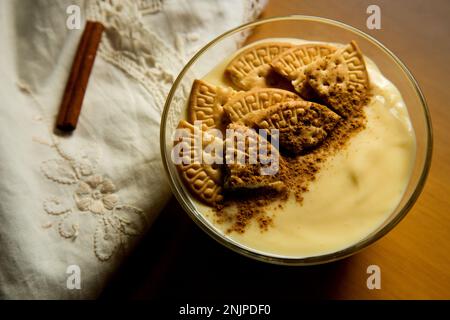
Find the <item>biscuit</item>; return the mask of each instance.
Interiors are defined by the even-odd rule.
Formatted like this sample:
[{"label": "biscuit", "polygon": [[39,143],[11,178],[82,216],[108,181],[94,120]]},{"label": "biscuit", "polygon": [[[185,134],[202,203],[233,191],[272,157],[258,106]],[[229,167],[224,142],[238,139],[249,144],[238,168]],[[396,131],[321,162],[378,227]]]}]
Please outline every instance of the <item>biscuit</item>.
[{"label": "biscuit", "polygon": [[279,142],[281,147],[287,151],[294,154],[298,154],[315,147],[322,143],[340,120],[340,116],[329,109],[325,106],[315,103],[307,101],[291,101],[275,105],[263,110],[249,114],[242,121],[249,126],[267,130],[274,129],[279,129]]},{"label": "biscuit", "polygon": [[207,204],[212,205],[219,203],[223,200],[222,187],[222,175],[221,168],[213,164],[207,165],[204,160],[199,159],[199,154],[198,150],[194,148],[194,139],[198,138],[202,143],[201,151],[202,155],[202,159],[209,156],[204,150],[205,146],[211,143],[219,143],[221,148],[223,149],[223,141],[213,136],[209,135],[203,131],[207,128],[203,126],[202,130],[198,130],[201,137],[195,137],[194,126],[183,120],[178,124],[178,129],[188,129],[188,136],[175,142],[173,146],[177,146],[180,142],[186,144],[190,151],[187,157],[190,159],[186,159],[188,163],[177,164],[177,168],[184,183],[189,189],[198,199]]},{"label": "biscuit", "polygon": [[[284,183],[280,180],[279,168],[281,160],[278,150],[274,147],[254,130],[240,124],[231,123],[227,129],[233,130],[233,135],[228,134],[225,141],[226,161],[226,173],[224,183],[224,188],[229,190],[252,189],[262,188],[280,191],[285,189]],[[269,167],[270,160],[278,163],[273,167]],[[259,151],[264,147],[267,153]]]},{"label": "biscuit", "polygon": [[274,70],[278,73],[291,81],[294,88],[304,99],[312,99],[313,97],[308,87],[305,86],[306,82],[304,71],[307,65],[308,65],[319,58],[326,56],[336,51],[336,48],[330,45],[324,44],[316,44],[312,43],[293,47],[293,48],[284,52],[272,60],[271,65]]},{"label": "biscuit", "polygon": [[278,78],[276,72],[273,72],[270,63],[273,59],[283,52],[293,47],[292,44],[279,42],[266,42],[251,46],[236,56],[226,67],[226,73],[234,84],[239,88],[243,90],[248,90],[252,88],[280,87],[284,87],[282,76]]},{"label": "biscuit", "polygon": [[219,129],[223,129],[224,126],[223,121],[223,107],[230,97],[236,93],[233,89],[212,85],[202,80],[195,80],[192,87],[189,100],[188,116],[190,122],[200,121],[209,129],[215,128]]},{"label": "biscuit", "polygon": [[224,108],[225,113],[232,122],[238,122],[247,114],[258,110],[267,108],[275,104],[286,101],[298,100],[302,100],[299,96],[289,91],[272,88],[256,88],[249,91],[237,94],[230,99],[228,101],[223,108]]},{"label": "biscuit", "polygon": [[330,107],[342,116],[348,117],[355,110],[359,110],[366,101],[369,95],[369,79],[364,59],[362,53],[354,40],[350,44],[325,57],[319,59],[308,66],[305,70],[305,74],[309,85],[317,94],[321,101]]}]

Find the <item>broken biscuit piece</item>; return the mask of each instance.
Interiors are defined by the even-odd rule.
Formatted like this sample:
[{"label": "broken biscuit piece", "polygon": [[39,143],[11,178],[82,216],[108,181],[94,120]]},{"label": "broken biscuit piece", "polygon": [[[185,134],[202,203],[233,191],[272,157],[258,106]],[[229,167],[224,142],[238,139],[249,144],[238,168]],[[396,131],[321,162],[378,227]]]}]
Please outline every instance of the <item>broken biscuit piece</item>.
[{"label": "broken biscuit piece", "polygon": [[305,70],[305,74],[309,85],[319,97],[322,102],[333,109],[342,116],[347,117],[355,110],[360,110],[365,103],[369,95],[369,79],[364,59],[362,53],[354,40],[350,44],[325,57],[319,59],[308,66]]},{"label": "broken biscuit piece", "polygon": [[279,129],[279,142],[280,146],[289,152],[295,154],[303,153],[305,150],[309,150],[319,145],[329,134],[340,120],[340,116],[335,113],[325,106],[315,103],[307,101],[292,101],[288,102],[280,103],[269,108],[248,114],[242,122],[251,127],[269,130],[274,129]]},{"label": "broken biscuit piece", "polygon": [[246,92],[241,92],[232,97],[225,105],[224,108],[225,113],[232,122],[239,122],[249,113],[263,109],[265,109],[273,105],[281,102],[298,100],[302,100],[299,96],[292,92],[280,89],[270,88],[256,88]]},{"label": "broken biscuit piece", "polygon": [[283,78],[278,76],[278,74],[271,69],[270,62],[280,54],[288,49],[292,48],[292,44],[280,42],[264,42],[249,47],[235,57],[226,67],[226,73],[234,84],[239,88],[243,90],[248,90],[252,88],[283,87]]},{"label": "broken biscuit piece", "polygon": [[294,88],[302,97],[308,100],[314,99],[314,94],[308,86],[304,72],[306,67],[307,66],[318,59],[326,56],[336,51],[336,48],[327,44],[318,44],[311,43],[297,46],[285,51],[274,59],[272,60],[271,65],[275,71],[291,81]]},{"label": "broken biscuit piece", "polygon": [[255,130],[239,124],[230,124],[227,129],[231,130],[233,134],[228,134],[225,141],[226,159],[226,173],[224,183],[224,188],[231,190],[264,188],[279,191],[285,190],[285,186],[280,177],[279,171],[282,160],[277,149],[271,145],[268,141],[258,134]]},{"label": "broken biscuit piece", "polygon": [[[210,157],[214,157],[213,151],[207,151],[208,149],[212,150],[223,149],[223,141],[220,139],[205,132],[206,128],[205,126],[199,129],[195,129],[193,125],[183,120],[178,124],[178,129],[185,129],[180,136],[176,137],[174,144],[174,156],[183,159],[181,163],[177,164],[177,168],[184,183],[198,199],[207,204],[212,205],[219,203],[223,200],[222,189],[222,173],[220,167],[212,162]],[[205,148],[213,144],[217,144],[217,148]],[[196,146],[196,142],[201,145]]]},{"label": "broken biscuit piece", "polygon": [[200,121],[209,129],[215,128],[220,130],[224,129],[224,125],[223,121],[225,117],[223,115],[223,107],[232,96],[236,93],[233,89],[210,84],[202,80],[195,80],[192,87],[189,102],[188,114],[190,122]]}]

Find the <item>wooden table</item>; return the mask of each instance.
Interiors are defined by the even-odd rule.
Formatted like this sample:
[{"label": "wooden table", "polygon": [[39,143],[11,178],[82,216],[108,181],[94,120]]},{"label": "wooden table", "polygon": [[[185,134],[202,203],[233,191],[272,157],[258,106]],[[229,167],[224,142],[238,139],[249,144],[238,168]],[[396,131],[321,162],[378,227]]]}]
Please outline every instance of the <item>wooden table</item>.
[{"label": "wooden table", "polygon": [[[450,299],[450,137],[449,133],[450,115],[450,65],[448,61],[450,50],[450,1],[444,0],[423,1],[417,0],[389,1],[385,0],[271,0],[262,17],[296,14],[320,16],[342,21],[358,28],[377,38],[401,58],[417,79],[427,99],[433,120],[435,142],[432,167],[425,189],[414,207],[404,220],[386,236],[363,252],[341,261],[321,266],[295,268],[267,265],[240,256],[226,249],[212,240],[190,221],[174,199],[158,219],[150,232],[104,291],[103,298],[118,298],[122,297],[143,298],[172,297],[180,299],[195,298],[218,299],[233,298],[332,299]],[[366,29],[366,9],[372,3],[381,7],[382,30],[371,30]],[[381,269],[381,290],[369,290],[366,285],[368,265],[377,264]]]}]

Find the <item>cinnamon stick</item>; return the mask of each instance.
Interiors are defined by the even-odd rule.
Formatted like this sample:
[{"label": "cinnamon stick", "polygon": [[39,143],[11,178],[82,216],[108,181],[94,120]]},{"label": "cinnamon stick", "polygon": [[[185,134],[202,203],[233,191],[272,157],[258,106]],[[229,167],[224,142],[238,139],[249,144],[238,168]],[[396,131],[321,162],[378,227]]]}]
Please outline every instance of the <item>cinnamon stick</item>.
[{"label": "cinnamon stick", "polygon": [[65,89],[58,116],[56,126],[59,130],[66,131],[72,131],[76,128],[82,105],[85,93],[100,41],[105,27],[100,22],[87,21],[76,53]]}]

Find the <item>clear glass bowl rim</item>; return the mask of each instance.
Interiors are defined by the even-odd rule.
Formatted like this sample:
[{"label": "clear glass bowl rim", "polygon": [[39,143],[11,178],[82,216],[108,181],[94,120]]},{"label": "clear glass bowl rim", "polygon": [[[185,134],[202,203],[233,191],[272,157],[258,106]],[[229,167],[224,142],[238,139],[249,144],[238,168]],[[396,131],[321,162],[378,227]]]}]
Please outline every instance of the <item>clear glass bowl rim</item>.
[{"label": "clear glass bowl rim", "polygon": [[[287,16],[271,17],[244,24],[225,32],[208,43],[197,52],[184,67],[174,82],[167,97],[161,119],[160,138],[160,147],[163,164],[171,189],[177,200],[195,223],[210,236],[221,244],[245,256],[261,261],[275,264],[299,266],[321,264],[336,261],[352,255],[372,244],[385,235],[391,230],[403,219],[413,206],[423,189],[430,169],[433,146],[433,139],[431,119],[426,100],[415,78],[402,61],[391,51],[380,42],[371,36],[356,28],[338,21],[321,17],[301,15],[289,15]],[[191,211],[174,182],[174,178],[169,168],[166,146],[166,123],[173,96],[180,82],[193,63],[206,51],[212,46],[231,35],[263,24],[290,20],[301,20],[324,23],[346,29],[359,35],[375,45],[390,56],[396,64],[400,67],[410,80],[420,100],[426,121],[426,155],[424,164],[418,181],[411,196],[395,217],[381,229],[370,237],[364,239],[347,248],[335,252],[322,255],[300,258],[279,257],[255,252],[235,243],[208,224],[203,222]]]}]

